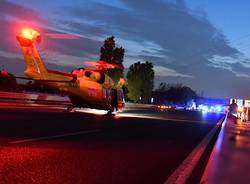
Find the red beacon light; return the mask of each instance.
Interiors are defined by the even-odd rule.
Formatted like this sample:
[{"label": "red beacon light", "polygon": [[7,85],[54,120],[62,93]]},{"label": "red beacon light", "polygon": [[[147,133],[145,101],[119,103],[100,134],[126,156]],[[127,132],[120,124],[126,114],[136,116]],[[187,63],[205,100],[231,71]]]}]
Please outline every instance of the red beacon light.
[{"label": "red beacon light", "polygon": [[34,36],[38,35],[38,32],[34,30],[30,29],[23,29],[21,33],[21,35],[25,38],[32,40],[34,37]]},{"label": "red beacon light", "polygon": [[17,35],[17,39],[22,45],[26,45],[28,46],[33,44],[31,43],[37,42],[38,44],[41,40],[40,33],[35,30],[29,28],[25,28],[25,30],[24,28],[18,36]]}]

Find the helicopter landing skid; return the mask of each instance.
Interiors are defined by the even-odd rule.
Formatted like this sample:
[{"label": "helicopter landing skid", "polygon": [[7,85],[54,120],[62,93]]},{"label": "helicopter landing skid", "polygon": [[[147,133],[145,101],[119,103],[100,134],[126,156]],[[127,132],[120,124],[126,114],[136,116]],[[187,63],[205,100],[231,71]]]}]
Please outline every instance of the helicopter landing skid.
[{"label": "helicopter landing skid", "polygon": [[74,109],[72,105],[69,105],[65,111],[66,112],[74,112]]},{"label": "helicopter landing skid", "polygon": [[110,110],[107,111],[107,114],[105,114],[106,116],[113,117],[116,115],[115,111],[110,109]]}]

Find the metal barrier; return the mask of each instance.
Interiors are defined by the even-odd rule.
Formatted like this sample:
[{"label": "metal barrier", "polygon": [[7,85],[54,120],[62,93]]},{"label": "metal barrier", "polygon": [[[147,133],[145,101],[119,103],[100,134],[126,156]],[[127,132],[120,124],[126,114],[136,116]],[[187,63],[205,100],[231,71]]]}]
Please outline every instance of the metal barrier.
[{"label": "metal barrier", "polygon": [[26,102],[31,102],[39,104],[56,104],[67,105],[71,104],[70,99],[67,97],[63,97],[63,96],[47,94],[31,93],[26,93],[8,92],[0,91],[0,100],[3,101],[12,101],[25,103]]}]

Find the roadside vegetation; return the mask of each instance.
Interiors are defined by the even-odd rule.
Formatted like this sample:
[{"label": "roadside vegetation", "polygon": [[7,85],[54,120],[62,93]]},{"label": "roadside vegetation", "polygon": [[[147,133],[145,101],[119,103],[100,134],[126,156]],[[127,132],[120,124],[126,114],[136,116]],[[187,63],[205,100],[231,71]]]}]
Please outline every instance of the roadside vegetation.
[{"label": "roadside vegetation", "polygon": [[172,84],[160,83],[159,87],[154,91],[154,99],[155,103],[162,104],[174,105],[187,106],[189,102],[198,98],[198,96],[196,92],[189,87],[185,86],[181,84]]}]

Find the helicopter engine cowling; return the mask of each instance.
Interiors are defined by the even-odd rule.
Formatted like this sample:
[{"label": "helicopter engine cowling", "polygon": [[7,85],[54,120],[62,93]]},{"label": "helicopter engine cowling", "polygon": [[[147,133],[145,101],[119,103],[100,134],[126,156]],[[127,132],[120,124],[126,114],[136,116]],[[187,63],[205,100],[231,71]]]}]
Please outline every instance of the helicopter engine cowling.
[{"label": "helicopter engine cowling", "polygon": [[95,81],[99,81],[101,79],[101,75],[100,72],[95,72],[95,71],[91,73],[90,78]]}]

